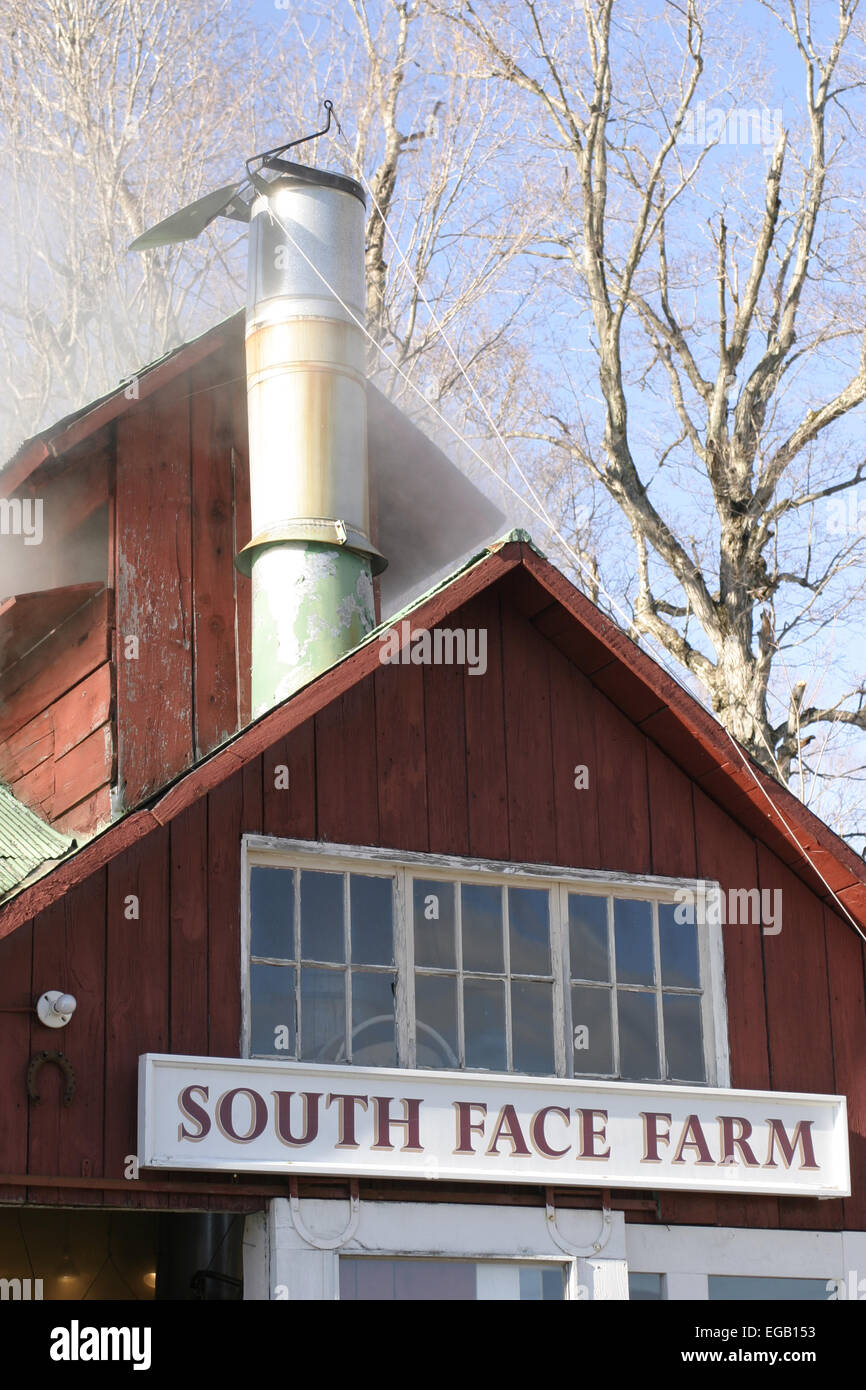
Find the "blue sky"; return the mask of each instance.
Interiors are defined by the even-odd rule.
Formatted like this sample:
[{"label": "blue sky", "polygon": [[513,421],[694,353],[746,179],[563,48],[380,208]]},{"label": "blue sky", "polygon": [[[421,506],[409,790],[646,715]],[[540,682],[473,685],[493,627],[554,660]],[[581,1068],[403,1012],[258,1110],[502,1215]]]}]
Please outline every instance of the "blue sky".
[{"label": "blue sky", "polygon": [[[754,62],[761,91],[755,93],[755,104],[762,102],[779,113],[784,126],[794,125],[802,108],[803,69],[790,38],[780,36],[777,22],[757,0],[743,0],[738,4],[727,4],[720,12],[745,38],[744,63]],[[861,624],[843,624],[819,638],[806,657],[791,657],[791,677],[828,667],[820,700],[838,693],[844,681],[858,675],[866,666],[866,645]],[[839,367],[828,362],[812,368],[803,389],[819,398],[839,388]],[[288,5],[280,5],[271,0],[255,0],[253,14],[263,33],[275,32],[286,22]],[[683,506],[689,506],[676,473],[666,485],[663,478],[656,486],[657,505],[669,507],[672,517],[682,516]],[[553,333],[548,343],[538,346],[537,365],[553,379],[562,377],[561,364],[567,353]],[[825,36],[836,25],[837,5],[826,3],[813,6],[816,34]],[[852,450],[860,450],[863,433],[862,413],[848,421],[837,436]],[[647,432],[635,431],[643,464],[650,473],[652,460],[648,449],[654,423],[651,412],[646,418]],[[710,156],[719,181],[719,194],[722,199],[728,178],[727,151],[720,149]],[[731,191],[726,213],[735,228],[738,216],[736,174],[732,176]],[[627,571],[630,560],[628,539],[619,538],[622,565]],[[543,549],[547,540],[542,524],[530,521],[531,528]],[[708,61],[707,105],[712,103],[713,78],[725,75],[713,73]],[[665,8],[658,0],[653,0],[642,12],[659,16]],[[756,151],[752,177],[761,179],[763,166],[761,152]],[[627,25],[634,12],[626,4],[619,11]],[[351,130],[352,110],[340,112]],[[586,381],[587,359],[585,355],[578,360]],[[292,15],[303,14],[303,6],[292,5]],[[310,112],[310,129],[316,123],[317,112]],[[285,138],[306,132],[289,130]],[[342,0],[335,0],[335,8],[339,14]],[[505,465],[501,455],[496,464]]]}]

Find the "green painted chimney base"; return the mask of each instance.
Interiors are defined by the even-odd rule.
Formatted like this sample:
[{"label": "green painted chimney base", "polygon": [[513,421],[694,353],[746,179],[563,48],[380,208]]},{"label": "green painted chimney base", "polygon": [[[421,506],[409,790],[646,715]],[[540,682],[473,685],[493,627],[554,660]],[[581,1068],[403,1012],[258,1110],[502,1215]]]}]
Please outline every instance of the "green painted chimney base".
[{"label": "green painted chimney base", "polygon": [[287,542],[260,550],[252,565],[252,716],[258,716],[305,685],[362,641],[376,623],[370,558],[337,546],[315,542]]}]

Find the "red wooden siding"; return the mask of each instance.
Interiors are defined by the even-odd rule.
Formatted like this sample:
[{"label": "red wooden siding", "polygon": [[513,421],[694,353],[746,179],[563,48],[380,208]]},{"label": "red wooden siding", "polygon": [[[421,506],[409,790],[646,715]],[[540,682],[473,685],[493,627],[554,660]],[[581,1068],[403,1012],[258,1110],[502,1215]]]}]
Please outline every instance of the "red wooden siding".
[{"label": "red wooden siding", "polygon": [[235,385],[226,385],[223,361],[209,359],[189,374],[191,421],[191,475],[195,677],[194,686],[196,755],[210,750],[237,730],[241,722],[241,674],[237,654],[236,616],[239,587],[248,595],[249,585],[233,565],[236,540],[235,504],[232,453],[240,423]]},{"label": "red wooden siding", "polygon": [[374,680],[368,677],[355,685],[315,717],[316,839],[337,843],[379,844],[378,786]]},{"label": "red wooden siding", "polygon": [[0,624],[0,775],[17,797],[61,830],[90,832],[110,819],[110,789],[114,772],[114,739],[110,721],[112,692],[110,663],[111,607],[108,580],[107,536],[113,437],[103,428],[85,443],[51,458],[18,488],[19,497],[34,496],[44,503],[44,539],[36,563],[32,552],[21,559],[20,584],[34,590],[3,603]]},{"label": "red wooden siding", "polygon": [[187,375],[174,382],[159,400],[147,399],[119,419],[117,429],[117,680],[119,788],[125,805],[132,807],[192,762],[194,754],[192,724],[192,649],[190,471],[190,412]]},{"label": "red wooden siding", "polygon": [[[246,413],[243,383],[229,381],[228,359],[221,352],[180,375],[156,397],[142,401],[118,420],[116,450],[117,665],[120,791],[126,808],[135,806],[233,733],[249,719],[250,585],[234,568],[233,556],[249,537],[249,487],[246,458]],[[138,638],[138,659],[127,657],[126,638]]]},{"label": "red wooden siding", "polygon": [[[781,933],[762,936],[771,1084],[776,1090],[836,1092],[830,1020],[830,999],[824,929],[824,910],[818,899],[762,844],[758,848],[759,883],[762,891],[780,891],[783,917]],[[841,1201],[821,1201],[818,1206],[803,1199],[781,1199],[780,1204],[780,1223],[787,1227],[838,1229],[842,1222]]]},{"label": "red wooden siding", "polygon": [[[555,863],[564,865],[575,864],[594,869],[600,866],[601,861],[597,788],[593,785],[592,774],[598,767],[595,720],[595,699],[591,684],[556,647],[548,643],[548,673],[550,684],[551,737],[553,752],[553,788],[556,838]],[[575,786],[578,768],[587,769],[588,787]]]},{"label": "red wooden siding", "polygon": [[[24,1081],[30,1055],[30,1038],[31,1014],[22,1010],[32,1008],[32,950],[33,924],[27,922],[0,945],[0,971],[5,1008],[19,1010],[2,1015],[3,1045],[0,1049],[0,1084],[4,1098],[4,1121],[0,1128],[0,1173],[23,1174],[28,1171],[28,1124],[30,1105]],[[26,1188],[0,1185],[0,1202],[22,1202],[26,1196]],[[96,1125],[82,1126],[83,1131],[101,1136],[101,1115]]]},{"label": "red wooden siding", "polygon": [[[504,764],[507,778],[508,857],[525,862],[549,862],[554,857],[555,801],[555,762],[563,753],[553,745],[550,712],[551,700],[546,641],[510,605],[503,603],[500,612],[503,672],[505,748]],[[471,674],[467,666],[466,685],[499,683],[499,675],[488,651],[488,668],[485,675]]]},{"label": "red wooden siding", "polygon": [[[29,1111],[30,1162],[59,1177],[80,1175],[83,1161],[108,1181],[122,1178],[124,1157],[135,1151],[136,1062],[145,1049],[237,1056],[240,1033],[240,848],[244,832],[392,848],[718,880],[724,888],[782,888],[783,930],[765,937],[757,925],[723,928],[733,1086],[849,1093],[855,1196],[848,1204],[669,1193],[659,1203],[665,1222],[826,1229],[866,1226],[866,1122],[864,958],[861,941],[787,866],[726,812],[636,725],[578,663],[598,660],[592,643],[554,643],[564,632],[548,609],[520,608],[520,590],[494,585],[451,614],[443,626],[486,628],[488,667],[483,677],[456,666],[379,665],[279,740],[260,745],[203,787],[200,797],[170,820],[171,796],[155,809],[167,824],[147,834],[67,896],[64,912],[52,908],[0,941],[0,977],[10,1004],[25,1004],[44,988],[71,987],[83,1002],[62,1041],[88,1088],[85,1102],[61,1114]],[[0,1131],[0,1173],[24,1173],[27,1160],[23,1075],[36,1039],[27,1015],[5,1015],[0,1075],[14,1120]],[[137,1194],[105,1190],[107,1203],[202,1204],[191,1196]],[[140,898],[140,918],[128,920],[124,906],[130,893]],[[588,767],[589,788],[574,788],[574,768]],[[275,785],[281,767],[289,769],[288,789]]]},{"label": "red wooden siding", "polygon": [[486,630],[487,636],[487,673],[483,676],[471,676],[464,670],[465,721],[468,804],[468,838],[466,848],[457,852],[485,858],[508,859],[510,854],[508,803],[509,793],[506,759],[506,733],[504,707],[502,638],[498,594],[492,591],[481,595],[452,618],[452,625]]},{"label": "red wooden siding", "polygon": [[111,596],[107,589],[82,585],[80,600],[72,612],[39,643],[4,668],[0,680],[0,773],[17,797],[47,820],[68,831],[90,831],[110,819],[109,791],[114,775],[114,744],[111,723],[111,668],[108,660],[111,636]]},{"label": "red wooden siding", "polygon": [[851,1139],[850,1146],[852,1197],[844,1202],[844,1227],[851,1229],[866,1230],[866,1065],[866,988],[864,984],[864,952],[860,941],[838,915],[825,908],[825,929],[835,1081],[838,1092],[846,1095]]},{"label": "red wooden siding", "polygon": [[[136,1053],[169,1050],[170,961],[169,948],[169,829],[162,828],[122,853],[109,865],[107,879],[105,997],[106,1062],[105,1067],[103,1149],[104,1175],[123,1178],[127,1157],[136,1153],[137,1089],[132,1063]],[[160,1203],[148,1194],[137,1195],[132,1181],[125,1205],[146,1207]]]},{"label": "red wooden siding", "polygon": [[[100,507],[107,516],[99,561],[108,581],[47,589],[6,602],[0,610],[0,775],[23,801],[64,829],[90,831],[110,820],[110,788],[117,779],[126,809],[138,804],[250,720],[250,584],[234,569],[233,556],[249,537],[249,490],[244,382],[231,380],[232,356],[224,350],[177,374],[159,392],[128,403],[117,419],[58,458],[48,456],[22,486],[22,491],[46,495],[51,505],[53,570],[40,576],[64,585],[62,540],[75,546],[74,531]],[[137,639],[137,657],[126,639]]]}]

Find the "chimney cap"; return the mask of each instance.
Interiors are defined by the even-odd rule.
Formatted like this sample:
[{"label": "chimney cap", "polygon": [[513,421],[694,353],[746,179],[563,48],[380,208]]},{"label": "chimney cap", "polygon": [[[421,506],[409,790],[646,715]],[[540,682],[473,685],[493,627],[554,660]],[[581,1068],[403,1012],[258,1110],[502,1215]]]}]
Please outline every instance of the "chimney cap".
[{"label": "chimney cap", "polygon": [[260,175],[257,185],[258,190],[269,196],[272,190],[288,184],[299,183],[338,189],[357,197],[366,210],[366,195],[360,183],[349,176],[300,164],[293,161],[280,158],[271,158],[266,161],[264,167],[277,173],[278,177],[272,180],[262,180]]}]

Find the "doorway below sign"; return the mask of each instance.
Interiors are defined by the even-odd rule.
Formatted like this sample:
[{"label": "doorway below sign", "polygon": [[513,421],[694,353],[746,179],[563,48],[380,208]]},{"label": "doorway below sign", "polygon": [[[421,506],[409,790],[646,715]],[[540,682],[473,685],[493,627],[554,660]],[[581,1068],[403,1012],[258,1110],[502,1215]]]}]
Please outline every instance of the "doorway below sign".
[{"label": "doorway below sign", "polygon": [[73,1208],[44,1208],[0,1207],[0,1301],[145,1301],[158,1300],[187,1301],[239,1300],[243,1294],[242,1261],[243,1217],[217,1213],[122,1212]]}]

